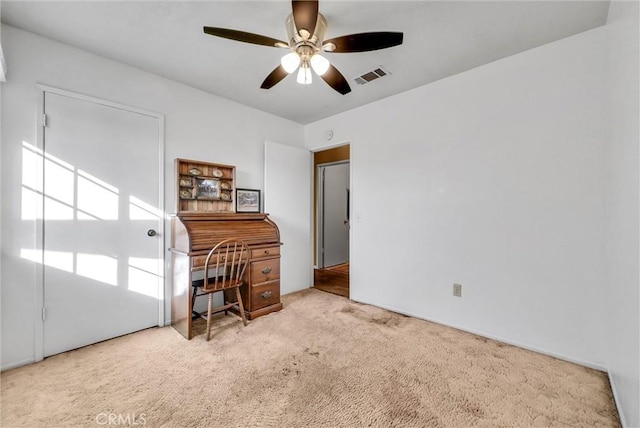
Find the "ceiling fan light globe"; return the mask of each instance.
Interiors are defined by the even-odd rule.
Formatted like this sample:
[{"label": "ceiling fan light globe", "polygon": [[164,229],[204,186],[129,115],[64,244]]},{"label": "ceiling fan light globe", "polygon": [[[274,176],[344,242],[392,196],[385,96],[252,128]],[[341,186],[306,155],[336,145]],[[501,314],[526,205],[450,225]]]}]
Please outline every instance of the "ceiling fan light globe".
[{"label": "ceiling fan light globe", "polygon": [[301,59],[299,55],[295,52],[291,52],[281,57],[281,64],[284,69],[288,74],[292,73],[299,67]]},{"label": "ceiling fan light globe", "polygon": [[330,62],[325,58],[319,54],[315,54],[310,58],[310,63],[313,69],[317,74],[321,76],[326,73],[330,66]]},{"label": "ceiling fan light globe", "polygon": [[303,66],[299,68],[297,76],[297,83],[306,85],[312,83],[312,74],[310,68],[307,66]]}]

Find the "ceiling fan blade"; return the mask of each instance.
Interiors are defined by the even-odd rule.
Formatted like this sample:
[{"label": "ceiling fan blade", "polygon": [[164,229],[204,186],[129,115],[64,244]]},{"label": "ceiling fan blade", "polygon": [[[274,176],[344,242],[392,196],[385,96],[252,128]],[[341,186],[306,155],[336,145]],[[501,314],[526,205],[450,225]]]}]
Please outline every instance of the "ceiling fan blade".
[{"label": "ceiling fan blade", "polygon": [[348,83],[342,74],[332,65],[330,65],[328,70],[320,77],[335,90],[343,95],[345,95],[352,91]]},{"label": "ceiling fan blade", "polygon": [[[293,16],[296,28],[299,34],[305,39],[313,35],[315,30],[316,24],[318,17],[318,0],[292,0],[292,6]],[[306,38],[301,32],[301,30],[305,30],[309,33]]]},{"label": "ceiling fan blade", "polygon": [[213,27],[204,27],[204,32],[207,34],[223,38],[249,43],[274,47],[288,47],[288,44],[279,40],[265,36],[237,30]]},{"label": "ceiling fan blade", "polygon": [[399,45],[403,42],[403,32],[370,32],[347,35],[323,41],[323,47],[331,44],[336,47],[333,49],[325,49],[326,51],[339,53],[362,52],[383,49]]},{"label": "ceiling fan blade", "polygon": [[281,65],[277,66],[265,79],[261,85],[261,89],[269,89],[274,86],[286,77],[288,74]]}]

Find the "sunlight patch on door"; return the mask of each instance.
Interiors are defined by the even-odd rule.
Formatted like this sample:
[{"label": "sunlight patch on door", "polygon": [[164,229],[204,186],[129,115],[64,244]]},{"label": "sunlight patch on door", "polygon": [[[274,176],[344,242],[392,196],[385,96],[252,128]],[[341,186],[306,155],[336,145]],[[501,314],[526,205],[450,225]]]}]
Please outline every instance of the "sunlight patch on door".
[{"label": "sunlight patch on door", "polygon": [[46,157],[44,167],[44,174],[45,178],[44,185],[44,189],[45,195],[61,203],[66,204],[72,207],[74,204],[74,175],[73,167],[67,164],[63,164],[59,161],[54,161]]},{"label": "sunlight patch on door", "polygon": [[[158,208],[134,196],[122,195],[118,188],[83,170],[41,150],[23,140],[22,155],[22,185],[21,216],[23,220],[38,220],[53,221],[54,228],[65,233],[82,233],[87,224],[83,221],[90,220],[97,227],[113,227],[120,218],[120,196],[125,201],[128,196],[129,212],[129,220],[153,220],[155,225],[163,216],[163,212]],[[113,286],[126,286],[128,290],[158,299],[162,294],[160,287],[162,283],[162,260],[157,258],[128,257],[127,280],[122,267],[118,273],[118,259],[112,255],[85,252],[32,249],[23,248],[20,252],[21,258]],[[91,251],[88,247],[84,251]]]},{"label": "sunlight patch on door", "polygon": [[[50,154],[46,153],[33,145],[23,141],[22,160],[22,187],[21,216],[23,220],[30,220],[41,219],[43,215],[42,201],[44,198],[44,215],[47,220],[117,220],[119,213],[119,190],[115,187],[84,171],[78,170],[72,165]],[[42,174],[44,169],[44,181]]]},{"label": "sunlight patch on door", "polygon": [[[72,252],[54,251],[44,251],[44,265],[65,271],[73,273],[74,270],[73,261],[74,254]],[[37,249],[21,249],[21,257],[24,259],[33,261],[38,263],[42,263],[43,252]]]},{"label": "sunlight patch on door", "polygon": [[[77,207],[79,211],[78,216],[79,219],[92,220],[96,218],[103,220],[118,220],[118,200],[119,198],[118,189],[99,179],[81,170],[78,170],[78,198]],[[89,216],[81,216],[81,212],[89,213]]]},{"label": "sunlight patch on door", "polygon": [[62,203],[49,197],[45,197],[44,204],[44,210],[45,216],[47,220],[73,220],[74,216],[74,212],[73,207]]},{"label": "sunlight patch on door", "polygon": [[159,259],[147,258],[129,257],[128,278],[128,290],[154,298],[158,298],[159,277],[158,273],[160,269]]},{"label": "sunlight patch on door", "polygon": [[118,263],[117,259],[109,256],[98,254],[77,253],[77,266],[76,273],[81,276],[115,286],[118,286]]},{"label": "sunlight patch on door", "polygon": [[161,212],[158,208],[139,199],[134,196],[129,196],[129,218],[132,220],[158,220],[161,216]]}]

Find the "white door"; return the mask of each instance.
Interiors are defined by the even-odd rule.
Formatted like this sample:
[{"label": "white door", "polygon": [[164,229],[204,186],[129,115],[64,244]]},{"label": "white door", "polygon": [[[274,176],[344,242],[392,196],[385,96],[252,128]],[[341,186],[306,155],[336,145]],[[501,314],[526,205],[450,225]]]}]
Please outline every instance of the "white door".
[{"label": "white door", "polygon": [[264,209],[278,225],[283,245],[281,249],[281,293],[285,294],[311,287],[313,283],[313,278],[311,246],[311,173],[312,169],[311,154],[308,150],[271,142],[265,142],[265,178]]},{"label": "white door", "polygon": [[161,276],[161,238],[151,231],[161,231],[161,219],[159,203],[159,118],[89,101],[45,91],[45,110],[47,125],[44,129],[44,307],[44,357],[121,335],[158,325]]},{"label": "white door", "polygon": [[320,183],[321,187],[320,198],[321,249],[322,261],[321,267],[328,267],[348,262],[349,258],[349,185],[350,173],[349,162],[320,166]]}]

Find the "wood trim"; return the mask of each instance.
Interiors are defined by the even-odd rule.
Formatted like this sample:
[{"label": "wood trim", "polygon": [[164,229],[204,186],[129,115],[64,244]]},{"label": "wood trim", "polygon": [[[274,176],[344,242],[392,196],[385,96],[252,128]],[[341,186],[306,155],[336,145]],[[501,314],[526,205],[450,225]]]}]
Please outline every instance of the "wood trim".
[{"label": "wood trim", "polygon": [[283,307],[283,305],[280,301],[280,303],[262,308],[252,312],[247,313],[248,319],[252,320],[261,316],[267,315],[267,314],[281,310]]},{"label": "wood trim", "polygon": [[222,220],[231,221],[238,220],[236,221],[249,220],[267,220],[270,224],[275,225],[267,216],[269,215],[265,213],[244,213],[222,212],[217,213],[215,212],[183,212],[170,215],[179,217],[183,221],[200,221],[209,220],[218,221]]},{"label": "wood trim", "polygon": [[209,164],[214,165],[221,168],[229,168],[231,169],[236,167],[232,165],[230,165],[207,162],[199,160],[195,160],[180,158],[176,158],[176,161],[183,163],[207,164]]},{"label": "wood trim", "polygon": [[314,153],[314,167],[320,164],[341,161],[350,159],[350,144],[345,145],[326,150],[320,151]]}]

